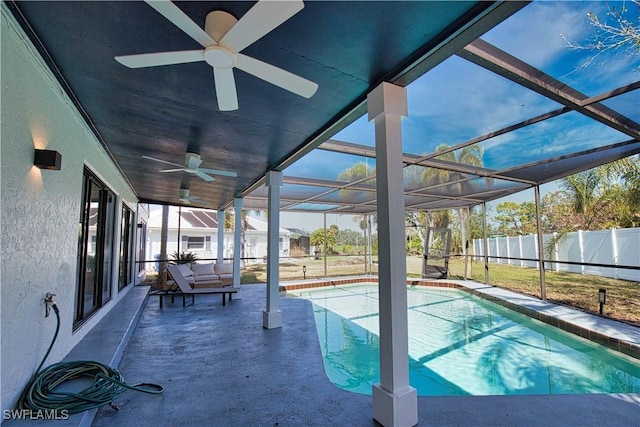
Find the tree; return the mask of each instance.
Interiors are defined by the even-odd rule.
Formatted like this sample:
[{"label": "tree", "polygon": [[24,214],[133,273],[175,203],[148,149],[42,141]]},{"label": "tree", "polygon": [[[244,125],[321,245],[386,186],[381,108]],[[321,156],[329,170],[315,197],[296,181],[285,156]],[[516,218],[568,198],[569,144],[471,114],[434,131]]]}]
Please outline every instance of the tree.
[{"label": "tree", "polygon": [[[567,47],[573,50],[582,50],[594,52],[580,68],[586,68],[601,56],[608,52],[617,53],[621,51],[623,55],[631,57],[640,54],[640,17],[635,23],[632,19],[626,2],[623,2],[622,7],[618,7],[610,5],[605,16],[601,17],[591,11],[587,13],[587,22],[591,26],[592,32],[591,39],[582,43],[568,40],[562,33],[561,36],[565,42]],[[640,8],[640,0],[632,0],[631,2],[636,8]]]},{"label": "tree", "polygon": [[[249,227],[249,224],[247,218],[250,212],[257,214],[261,211],[253,210],[246,211],[248,210],[241,209],[241,222],[240,241],[241,239],[240,248],[240,253],[241,263],[245,264],[244,263],[246,242],[246,231]],[[224,225],[225,229],[229,229],[234,230],[235,226],[235,214],[229,210],[226,210],[224,218]]]},{"label": "tree", "polygon": [[[436,147],[436,152],[444,152],[435,159],[449,162],[479,167],[483,166],[483,147],[479,144],[472,144],[456,150],[448,151],[450,147],[446,144],[441,144]],[[453,184],[454,193],[461,195],[465,193],[465,188],[469,185],[469,181],[465,179],[463,174],[446,169],[441,169],[427,168],[423,174],[423,180],[425,185],[432,185],[449,182]],[[459,238],[452,239],[452,252],[462,252],[465,262],[465,277],[467,266],[467,245],[469,233],[469,208],[462,208],[457,210],[458,219],[460,233]],[[492,178],[486,178],[488,181]]]},{"label": "tree", "polygon": [[332,225],[336,231],[334,233],[331,228],[327,229],[325,241],[325,229],[317,229],[312,232],[309,236],[311,244],[315,246],[316,248],[320,247],[325,248],[327,252],[332,251],[337,244],[337,240],[338,228],[336,225]]},{"label": "tree", "polygon": [[528,234],[535,233],[537,228],[536,223],[536,216],[535,203],[528,201],[520,203],[509,201],[497,204],[495,219],[499,224],[498,232],[510,236],[524,235]]},{"label": "tree", "polygon": [[572,208],[576,222],[573,229],[590,230],[602,229],[603,224],[610,222],[611,213],[609,207],[609,203],[611,199],[611,195],[608,191],[605,170],[603,166],[568,176],[561,180],[561,185],[566,193]]}]

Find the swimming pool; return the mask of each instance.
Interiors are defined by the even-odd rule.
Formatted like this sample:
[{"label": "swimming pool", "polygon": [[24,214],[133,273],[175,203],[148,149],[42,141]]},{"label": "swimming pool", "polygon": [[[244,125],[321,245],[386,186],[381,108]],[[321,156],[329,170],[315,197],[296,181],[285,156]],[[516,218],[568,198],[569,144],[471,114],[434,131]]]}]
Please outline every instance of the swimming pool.
[{"label": "swimming pool", "polygon": [[[605,393],[640,393],[640,365],[637,360],[460,290],[445,288],[410,286],[408,290],[408,304],[410,384],[423,396]],[[371,386],[379,381],[378,284],[359,284],[311,289],[289,290],[286,294],[309,299],[312,303],[326,374],[332,382],[341,388],[359,393],[371,394]]]}]

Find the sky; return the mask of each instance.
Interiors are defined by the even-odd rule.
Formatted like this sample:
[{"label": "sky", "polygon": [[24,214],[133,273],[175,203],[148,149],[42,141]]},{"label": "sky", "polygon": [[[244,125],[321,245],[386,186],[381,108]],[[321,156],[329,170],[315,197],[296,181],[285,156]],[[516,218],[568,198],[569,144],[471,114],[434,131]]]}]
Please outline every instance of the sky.
[{"label": "sky", "polygon": [[[409,116],[402,121],[403,152],[420,155],[433,152],[439,144],[454,145],[538,115],[560,108],[559,104],[479,67],[457,56],[453,56],[406,87]],[[484,40],[589,96],[593,96],[639,80],[640,72],[640,55],[630,57],[621,52],[603,54],[587,67],[582,67],[593,54],[592,50],[572,50],[567,47],[567,40],[585,45],[593,41],[594,32],[587,19],[588,12],[593,12],[609,23],[608,7],[621,7],[623,2],[586,1],[535,1],[482,36]],[[483,166],[492,169],[501,169],[627,140],[626,136],[576,112],[572,112],[483,141]],[[361,160],[374,168],[376,160],[320,150],[314,150],[284,171],[286,176],[336,180],[340,173]],[[332,138],[374,147],[374,126],[364,115]],[[281,212],[281,226],[313,230],[324,227],[324,215],[320,213],[303,213]],[[604,104],[616,108],[632,119],[640,122],[640,89],[608,100]],[[350,215],[327,214],[327,226],[335,224],[342,229],[359,229]],[[508,201],[533,201],[535,192],[531,189],[487,204],[491,212],[499,202]],[[628,0],[625,5],[630,8],[629,19],[638,21],[638,8]],[[559,189],[557,182],[541,186],[541,195]]]},{"label": "sky", "polygon": [[[534,116],[560,108],[558,104],[454,55],[407,87],[409,116],[402,121],[403,152],[421,155],[433,152],[439,144],[454,145]],[[594,33],[587,20],[587,12],[594,12],[602,19],[608,19],[607,6],[621,7],[622,2],[535,1],[481,37],[484,40],[571,86],[589,97],[639,80],[640,56],[630,57],[620,52],[602,55],[586,68],[582,65],[593,56],[593,51],[578,51],[567,48],[567,40],[585,45],[593,40]],[[481,142],[484,150],[483,165],[488,168],[499,169],[627,140],[628,136],[607,127],[578,113],[573,112]],[[376,160],[319,150],[315,150],[284,171],[285,175],[335,180],[339,173],[359,161],[365,161],[374,168]],[[374,147],[374,128],[364,115],[332,138]],[[282,212],[281,225],[313,230],[323,226],[323,214],[298,214]],[[620,108],[623,113],[640,121],[640,90],[606,101]],[[490,209],[502,201],[533,201],[534,193],[532,189],[489,204]],[[350,216],[329,215],[341,227],[358,229]],[[556,183],[541,185],[541,195],[560,189]],[[629,1],[625,3],[631,9],[630,19],[638,19],[638,8]]]}]

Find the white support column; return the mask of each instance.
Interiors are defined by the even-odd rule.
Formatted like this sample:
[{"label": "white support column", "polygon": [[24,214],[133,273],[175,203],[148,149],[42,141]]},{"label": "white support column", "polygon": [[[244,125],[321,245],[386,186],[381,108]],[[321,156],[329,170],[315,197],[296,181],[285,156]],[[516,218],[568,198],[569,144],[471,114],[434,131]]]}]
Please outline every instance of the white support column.
[{"label": "white support column", "polygon": [[328,250],[327,243],[327,215],[325,211],[324,213],[324,219],[323,234],[324,240],[323,245],[323,249],[324,271],[324,277],[327,277],[327,254]]},{"label": "white support column", "polygon": [[263,314],[263,327],[267,329],[272,329],[282,327],[282,314],[279,308],[278,293],[279,295],[279,217],[280,189],[283,181],[282,172],[276,171],[269,171],[266,176],[266,184],[268,188],[268,217],[267,248],[267,279],[266,308]]},{"label": "white support column", "polygon": [[217,219],[218,223],[217,230],[217,256],[216,263],[224,263],[224,231],[225,231],[224,227],[225,211],[223,210],[217,210]]},{"label": "white support column", "polygon": [[484,202],[482,203],[483,221],[483,247],[485,280],[485,284],[489,285],[489,261],[488,254],[487,217],[486,203]]},{"label": "white support column", "polygon": [[403,161],[402,157],[401,118],[407,116],[406,89],[387,83],[383,83],[368,94],[368,106],[369,120],[375,122],[376,167],[379,256],[379,315],[380,355],[380,383],[373,386],[373,418],[384,426],[412,426],[417,424],[417,392],[409,383],[406,266],[404,212]]},{"label": "white support column", "polygon": [[539,187],[537,184],[534,188],[534,192],[536,211],[537,237],[537,246],[539,263],[540,285],[540,297],[542,300],[546,300],[545,266],[544,259],[544,246],[542,230],[541,209],[540,194]]},{"label": "white support column", "polygon": [[243,198],[234,198],[234,235],[233,268],[233,287],[240,287],[240,281],[241,247],[242,214]]}]

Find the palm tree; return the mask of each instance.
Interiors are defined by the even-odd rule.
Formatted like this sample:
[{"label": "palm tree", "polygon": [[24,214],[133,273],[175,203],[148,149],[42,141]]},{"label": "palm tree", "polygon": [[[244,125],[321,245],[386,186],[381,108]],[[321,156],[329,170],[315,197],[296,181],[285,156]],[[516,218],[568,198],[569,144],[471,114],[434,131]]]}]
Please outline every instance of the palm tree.
[{"label": "palm tree", "polygon": [[[436,148],[436,153],[446,151],[444,153],[436,157],[436,159],[454,163],[480,167],[483,167],[483,147],[479,144],[473,144],[454,151],[447,151],[450,147],[448,144],[439,144]],[[425,186],[434,185],[449,182],[454,182],[459,181],[455,185],[458,193],[462,193],[465,185],[469,184],[465,181],[460,181],[464,178],[460,173],[446,169],[426,168],[422,174],[422,179]],[[465,261],[465,277],[467,268],[467,237],[469,234],[468,226],[469,220],[469,212],[468,208],[459,208],[458,214],[460,225],[460,248],[463,254]]]},{"label": "palm tree", "polygon": [[[325,253],[337,245],[337,232],[333,232],[330,228],[325,234],[325,229],[317,229],[309,234],[310,243],[316,247],[316,248],[320,246],[324,247],[324,251]],[[337,228],[336,224],[331,226]]]},{"label": "palm tree", "polygon": [[[240,250],[241,264],[244,266],[245,262],[244,258],[246,257],[245,251],[246,243],[246,231],[249,227],[249,225],[247,217],[249,213],[254,213],[258,215],[261,212],[257,210],[247,210],[241,209],[241,222],[240,239],[241,241],[240,246]],[[235,226],[235,215],[230,211],[225,211],[224,224],[225,229],[229,229],[234,230]]]},{"label": "palm tree", "polygon": [[606,170],[603,168],[596,168],[568,176],[561,181],[561,185],[570,199],[572,208],[577,215],[577,220],[581,223],[575,224],[577,229],[592,230],[596,225],[599,213],[603,206],[610,200],[610,193],[604,189],[606,186],[605,178]]}]

